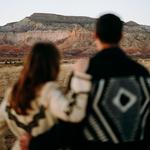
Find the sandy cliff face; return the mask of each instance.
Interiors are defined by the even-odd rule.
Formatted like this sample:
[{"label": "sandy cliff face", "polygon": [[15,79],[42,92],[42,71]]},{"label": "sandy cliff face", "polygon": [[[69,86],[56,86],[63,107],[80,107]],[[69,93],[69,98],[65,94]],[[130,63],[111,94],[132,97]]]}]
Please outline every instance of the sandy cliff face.
[{"label": "sandy cliff face", "polygon": [[150,26],[148,26],[140,25],[134,22],[130,21],[131,22],[127,22],[124,27],[124,31],[123,38],[121,44],[124,49],[128,50],[128,53],[132,53],[134,55],[138,55],[142,57],[150,57]]},{"label": "sandy cliff face", "polygon": [[[55,42],[67,58],[75,56],[75,57],[80,56],[80,57],[92,55],[95,53],[95,46],[93,38],[93,34],[95,22],[95,19],[86,17],[73,17],[63,16],[51,14],[44,14],[36,13],[18,22],[14,23],[10,23],[0,28],[0,50],[3,50],[2,45],[13,46],[20,48],[23,47],[23,48],[32,46],[35,42],[42,41],[50,41]],[[123,40],[121,41],[121,45],[130,55],[145,57],[150,56],[150,26],[140,25],[134,22],[127,22],[124,26],[124,31]]]},{"label": "sandy cliff face", "polygon": [[2,33],[1,31],[0,36],[0,44],[4,44],[17,45],[28,45],[30,46],[36,42],[41,41],[51,41],[55,42],[61,40],[62,40],[69,37],[70,33],[71,35],[70,31],[64,30],[55,30],[57,31],[49,30],[43,31],[37,30],[39,31],[34,31],[20,32],[16,33],[14,32]]}]

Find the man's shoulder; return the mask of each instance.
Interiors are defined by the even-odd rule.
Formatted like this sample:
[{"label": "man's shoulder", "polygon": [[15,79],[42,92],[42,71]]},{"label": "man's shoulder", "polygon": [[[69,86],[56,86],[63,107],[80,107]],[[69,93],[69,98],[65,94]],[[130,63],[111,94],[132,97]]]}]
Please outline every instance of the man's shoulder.
[{"label": "man's shoulder", "polygon": [[140,74],[138,75],[143,76],[149,77],[150,75],[150,74],[147,68],[141,64],[131,59],[130,58],[130,62],[129,69],[131,66],[131,69],[134,69],[136,74]]},{"label": "man's shoulder", "polygon": [[[104,52],[101,52],[101,51],[97,52],[95,55],[93,55],[93,57],[92,56],[90,60],[92,61],[92,60],[97,60],[98,59],[99,61],[101,61],[101,59],[103,59],[104,58],[105,59],[105,57],[107,57],[107,55]],[[100,57],[101,59],[99,59]],[[105,56],[106,55],[106,56]]]},{"label": "man's shoulder", "polygon": [[115,74],[116,75],[126,76],[130,75],[141,76],[150,76],[148,69],[134,60],[130,57],[125,54],[120,48],[119,50],[115,52],[110,51],[109,53],[109,50],[105,52],[99,52],[90,59],[90,64],[89,66],[90,70],[95,70],[97,73],[100,68],[102,74],[106,74],[106,76],[110,74],[111,75]]}]

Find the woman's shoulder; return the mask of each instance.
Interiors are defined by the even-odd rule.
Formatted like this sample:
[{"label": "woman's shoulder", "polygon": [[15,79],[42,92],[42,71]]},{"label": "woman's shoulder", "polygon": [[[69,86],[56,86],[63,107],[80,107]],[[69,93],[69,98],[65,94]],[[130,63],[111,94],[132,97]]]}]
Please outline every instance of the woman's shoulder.
[{"label": "woman's shoulder", "polygon": [[7,101],[8,101],[11,95],[11,94],[13,87],[8,87],[4,95],[4,99],[2,100]]},{"label": "woman's shoulder", "polygon": [[0,105],[0,116],[3,117],[1,116],[7,112],[5,110],[9,102],[10,95],[12,90],[12,87],[9,87],[6,91],[4,95],[4,97]]},{"label": "woman's shoulder", "polygon": [[58,83],[55,81],[50,81],[48,82],[47,82],[43,85],[41,90],[41,94],[48,93],[46,92],[50,91],[54,89],[58,89],[59,87]]},{"label": "woman's shoulder", "polygon": [[40,95],[39,99],[40,103],[45,104],[43,105],[47,105],[47,103],[51,98],[52,93],[60,88],[58,83],[55,81],[48,81],[50,82],[46,82],[42,87],[40,91]]}]

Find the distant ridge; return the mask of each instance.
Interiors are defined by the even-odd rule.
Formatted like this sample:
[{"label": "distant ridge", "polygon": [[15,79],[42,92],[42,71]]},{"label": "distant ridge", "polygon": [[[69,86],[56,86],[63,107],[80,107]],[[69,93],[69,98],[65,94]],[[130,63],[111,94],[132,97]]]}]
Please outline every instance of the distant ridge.
[{"label": "distant ridge", "polygon": [[33,21],[34,21],[46,24],[53,23],[78,23],[82,24],[87,23],[92,23],[96,20],[93,18],[81,16],[67,16],[54,14],[46,13],[35,13],[33,14],[29,17],[28,18],[32,20]]},{"label": "distant ridge", "polygon": [[139,24],[133,21],[129,21],[124,24],[130,26],[135,26],[139,25]]},{"label": "distant ridge", "polygon": [[[33,13],[32,15],[21,20],[17,22],[15,22],[9,23],[3,26],[0,26],[0,32],[24,32],[28,31],[43,30],[54,29],[71,28],[75,26],[73,25],[78,25],[88,29],[89,30],[93,30],[95,25],[96,18],[87,17],[83,16],[67,16],[55,14],[49,13]],[[127,26],[141,26],[141,25],[133,21],[127,21],[129,22],[124,22],[124,25]],[[146,26],[142,25],[144,29],[145,28],[149,33],[149,26]]]},{"label": "distant ridge", "polygon": [[46,13],[33,13],[32,15],[21,20],[17,22],[15,22],[9,23],[4,26],[0,26],[0,32],[23,32],[37,30],[47,30],[52,28],[58,30],[56,29],[68,28],[68,27],[70,28],[76,25],[82,26],[89,29],[93,29],[90,27],[93,27],[94,24],[96,19],[94,18],[87,17],[81,16],[66,16],[54,14]]},{"label": "distant ridge", "polygon": [[[26,52],[35,42],[42,41],[51,41],[57,44],[66,58],[79,57],[77,56],[83,57],[88,56],[86,57],[92,56],[95,52],[95,45],[93,37],[93,31],[94,33],[96,19],[88,17],[80,16],[65,16],[56,14],[44,13],[35,13],[30,16],[26,17],[18,22],[9,23],[6,25],[0,27],[0,50],[1,56],[9,55],[13,51],[18,53],[19,58],[23,56]],[[124,29],[123,38],[120,44],[130,55],[141,57],[150,57],[150,26],[141,25],[133,21],[124,22]],[[24,51],[21,49],[25,49]]]}]

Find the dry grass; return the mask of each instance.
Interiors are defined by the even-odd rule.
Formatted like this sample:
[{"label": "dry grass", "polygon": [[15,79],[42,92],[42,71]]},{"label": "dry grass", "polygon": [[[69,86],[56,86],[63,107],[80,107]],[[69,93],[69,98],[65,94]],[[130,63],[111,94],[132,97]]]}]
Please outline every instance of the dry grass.
[{"label": "dry grass", "polygon": [[18,66],[13,66],[9,67],[11,66],[7,66],[5,67],[1,67],[0,70],[0,96],[1,100],[2,98],[3,97],[5,92],[9,85],[10,87],[17,79],[20,71],[22,67],[20,66],[16,67]]},{"label": "dry grass", "polygon": [[[22,66],[8,66],[4,67],[0,67],[0,100],[2,99],[7,88],[13,84],[18,78],[20,72],[22,68]],[[64,64],[66,65],[63,65],[62,64],[60,73],[59,78],[59,82],[62,87],[65,87],[67,83],[69,74],[71,73],[71,65],[72,67],[71,63],[70,65],[68,64]]]},{"label": "dry grass", "polygon": [[138,62],[147,68],[149,71],[150,73],[150,59],[139,59]]},{"label": "dry grass", "polygon": [[[2,99],[7,88],[13,84],[17,79],[20,72],[22,68],[22,66],[15,66],[11,65],[7,66],[3,65],[4,66],[0,66],[0,100]],[[59,82],[62,87],[66,87],[69,77],[70,74],[72,69],[73,64],[63,64],[62,66],[61,64],[61,69],[59,77]],[[150,59],[139,59],[138,62],[140,63],[150,70]]]}]

